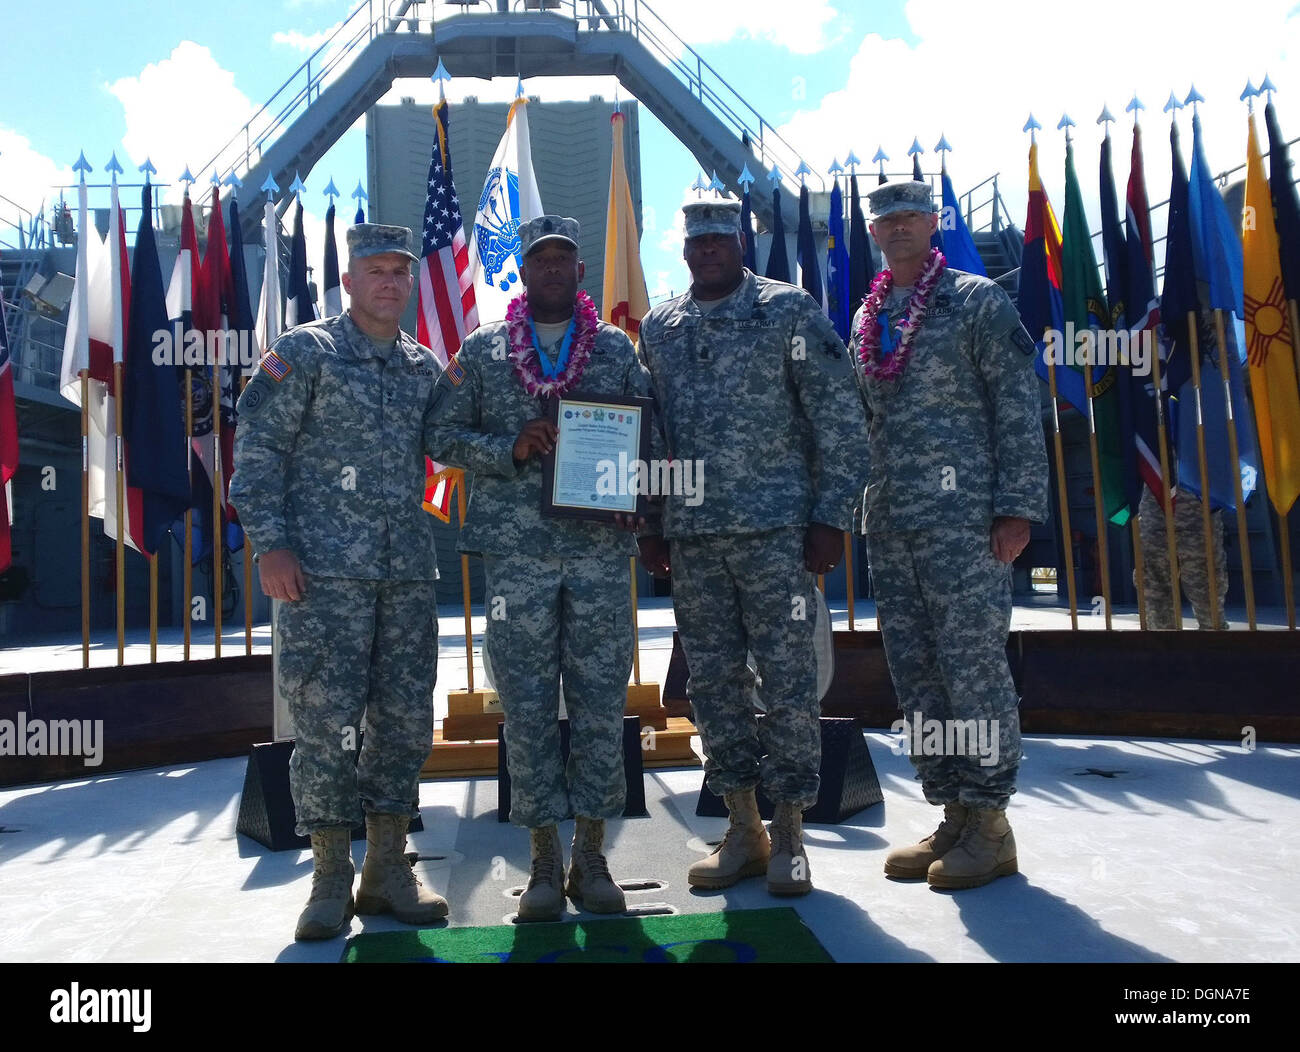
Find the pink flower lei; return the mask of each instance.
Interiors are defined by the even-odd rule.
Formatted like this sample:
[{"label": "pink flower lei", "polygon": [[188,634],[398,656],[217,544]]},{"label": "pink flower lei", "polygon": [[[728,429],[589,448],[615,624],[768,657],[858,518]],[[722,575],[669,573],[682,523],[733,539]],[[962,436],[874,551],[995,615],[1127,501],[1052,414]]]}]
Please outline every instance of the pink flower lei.
[{"label": "pink flower lei", "polygon": [[515,372],[529,395],[534,397],[563,396],[576,386],[582,376],[596,341],[599,319],[594,303],[586,292],[579,290],[575,303],[575,329],[568,362],[563,372],[553,380],[548,380],[542,375],[533,341],[532,318],[525,290],[509,304],[506,315],[511,350],[510,355]]},{"label": "pink flower lei", "polygon": [[881,354],[881,339],[878,318],[893,285],[893,275],[890,269],[883,270],[876,276],[866,297],[857,333],[859,344],[859,358],[866,376],[884,381],[899,378],[905,370],[916,334],[924,323],[930,300],[946,267],[946,256],[936,248],[932,248],[906,308],[898,346],[887,358]]}]

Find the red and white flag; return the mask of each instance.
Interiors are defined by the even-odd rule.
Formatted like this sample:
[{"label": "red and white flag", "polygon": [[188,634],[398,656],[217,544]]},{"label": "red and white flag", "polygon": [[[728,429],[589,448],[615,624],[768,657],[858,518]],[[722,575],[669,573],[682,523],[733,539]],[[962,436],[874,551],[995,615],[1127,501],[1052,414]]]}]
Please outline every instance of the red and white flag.
[{"label": "red and white flag", "polygon": [[[448,105],[443,99],[434,110],[437,130],[428,177],[428,193],[424,215],[418,292],[417,341],[431,349],[445,370],[459,349],[464,337],[478,327],[478,315],[462,212],[454,186],[447,128]],[[449,521],[452,493],[462,473],[428,460],[424,507],[443,521]]]}]

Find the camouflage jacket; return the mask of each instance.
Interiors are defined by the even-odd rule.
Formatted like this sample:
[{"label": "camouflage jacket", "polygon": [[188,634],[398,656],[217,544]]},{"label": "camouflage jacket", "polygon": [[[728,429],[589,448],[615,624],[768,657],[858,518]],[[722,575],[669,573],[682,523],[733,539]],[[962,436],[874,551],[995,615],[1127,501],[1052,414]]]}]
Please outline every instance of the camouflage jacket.
[{"label": "camouflage jacket", "polygon": [[689,292],[654,307],[640,327],[640,352],[652,376],[671,458],[703,464],[703,497],[692,504],[676,495],[667,498],[662,522],[667,537],[750,532],[818,522],[843,530],[851,529],[852,510],[865,478],[865,425],[846,350],[820,306],[797,287],[746,272],[736,293],[704,315]]},{"label": "camouflage jacket", "polygon": [[[901,379],[867,379],[858,356],[861,308],[854,320],[850,350],[869,424],[869,474],[864,500],[864,532],[989,524],[994,516],[1016,516],[1043,523],[1048,512],[1048,472],[1037,379],[1033,366],[1034,347],[1008,295],[991,280],[948,268],[941,278]],[[912,291],[892,290],[884,306],[896,327]]]},{"label": "camouflage jacket", "polygon": [[[608,555],[637,555],[634,536],[607,524],[541,516],[542,474],[541,458],[532,455],[523,465],[515,465],[512,446],[526,422],[545,416],[541,398],[530,396],[514,371],[506,321],[483,325],[465,339],[452,367],[439,379],[434,396],[432,456],[441,463],[465,469],[470,478],[469,503],[457,546],[461,552],[495,555],[522,554],[555,558]],[[627,336],[619,329],[601,321],[590,359],[572,394],[651,396],[649,381]],[[652,423],[652,453],[658,442],[658,427]]]},{"label": "camouflage jacket", "polygon": [[440,367],[432,353],[403,333],[391,350],[374,345],[345,314],[290,329],[273,344],[240,398],[230,498],[258,553],[283,548],[293,549],[307,574],[366,579],[433,580],[437,575],[432,516],[422,509],[428,420]]}]

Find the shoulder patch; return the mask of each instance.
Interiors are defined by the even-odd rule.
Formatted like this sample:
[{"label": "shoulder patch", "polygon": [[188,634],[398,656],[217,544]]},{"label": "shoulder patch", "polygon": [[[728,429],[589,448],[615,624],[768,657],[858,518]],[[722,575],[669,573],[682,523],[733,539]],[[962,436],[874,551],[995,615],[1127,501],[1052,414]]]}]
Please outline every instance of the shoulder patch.
[{"label": "shoulder patch", "polygon": [[1034,355],[1036,348],[1035,343],[1026,331],[1023,326],[1017,326],[1012,333],[1012,338],[1015,345],[1024,353],[1028,356]]},{"label": "shoulder patch", "polygon": [[261,369],[277,382],[281,381],[291,372],[291,367],[273,350],[267,352],[261,359]]},{"label": "shoulder patch", "polygon": [[457,359],[457,356],[453,356],[448,363],[445,373],[450,383],[454,386],[459,386],[464,380],[465,376],[464,372]]}]

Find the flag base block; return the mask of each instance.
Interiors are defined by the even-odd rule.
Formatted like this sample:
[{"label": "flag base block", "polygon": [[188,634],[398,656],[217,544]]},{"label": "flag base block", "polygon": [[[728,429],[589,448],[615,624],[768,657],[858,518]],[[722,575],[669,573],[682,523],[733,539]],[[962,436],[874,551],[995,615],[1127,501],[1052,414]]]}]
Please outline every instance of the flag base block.
[{"label": "flag base block", "polygon": [[[823,718],[819,720],[822,745],[819,794],[813,806],[804,812],[804,820],[811,823],[836,824],[858,812],[883,801],[882,789],[857,719]],[[698,816],[727,817],[726,803],[703,784],[695,810]],[[774,817],[774,805],[760,786],[757,793],[760,817],[769,820]]]},{"label": "flag base block", "polygon": [[[295,744],[292,740],[254,744],[250,753],[240,800],[236,830],[275,852],[292,849],[307,849],[311,846],[309,837],[295,833],[296,815],[289,787],[289,760]],[[352,830],[351,840],[365,839],[366,831],[363,823]],[[422,819],[417,815],[411,819],[408,830],[414,832],[423,830]]]},{"label": "flag base block", "polygon": [[458,690],[448,692],[448,714],[458,716],[474,716],[489,712],[493,712],[499,715],[501,711],[498,693],[493,690]]},{"label": "flag base block", "polygon": [[626,714],[640,716],[642,727],[652,726],[657,730],[662,731],[667,729],[668,712],[660,705],[660,686],[656,683],[628,684]]},{"label": "flag base block", "polygon": [[470,741],[457,741],[447,739],[442,728],[436,728],[431,751],[421,771],[421,779],[449,778],[454,779],[496,775],[497,757],[498,743],[495,727],[490,738]]},{"label": "flag base block", "polygon": [[[623,817],[639,817],[647,815],[643,778],[642,747],[642,737],[639,717],[625,716],[623,723],[622,744],[625,770],[626,792]],[[511,780],[506,759],[506,732],[503,726],[503,734],[498,743],[498,822],[508,822],[511,802]],[[570,751],[570,727],[568,719],[559,720],[561,760],[567,765]]]}]

